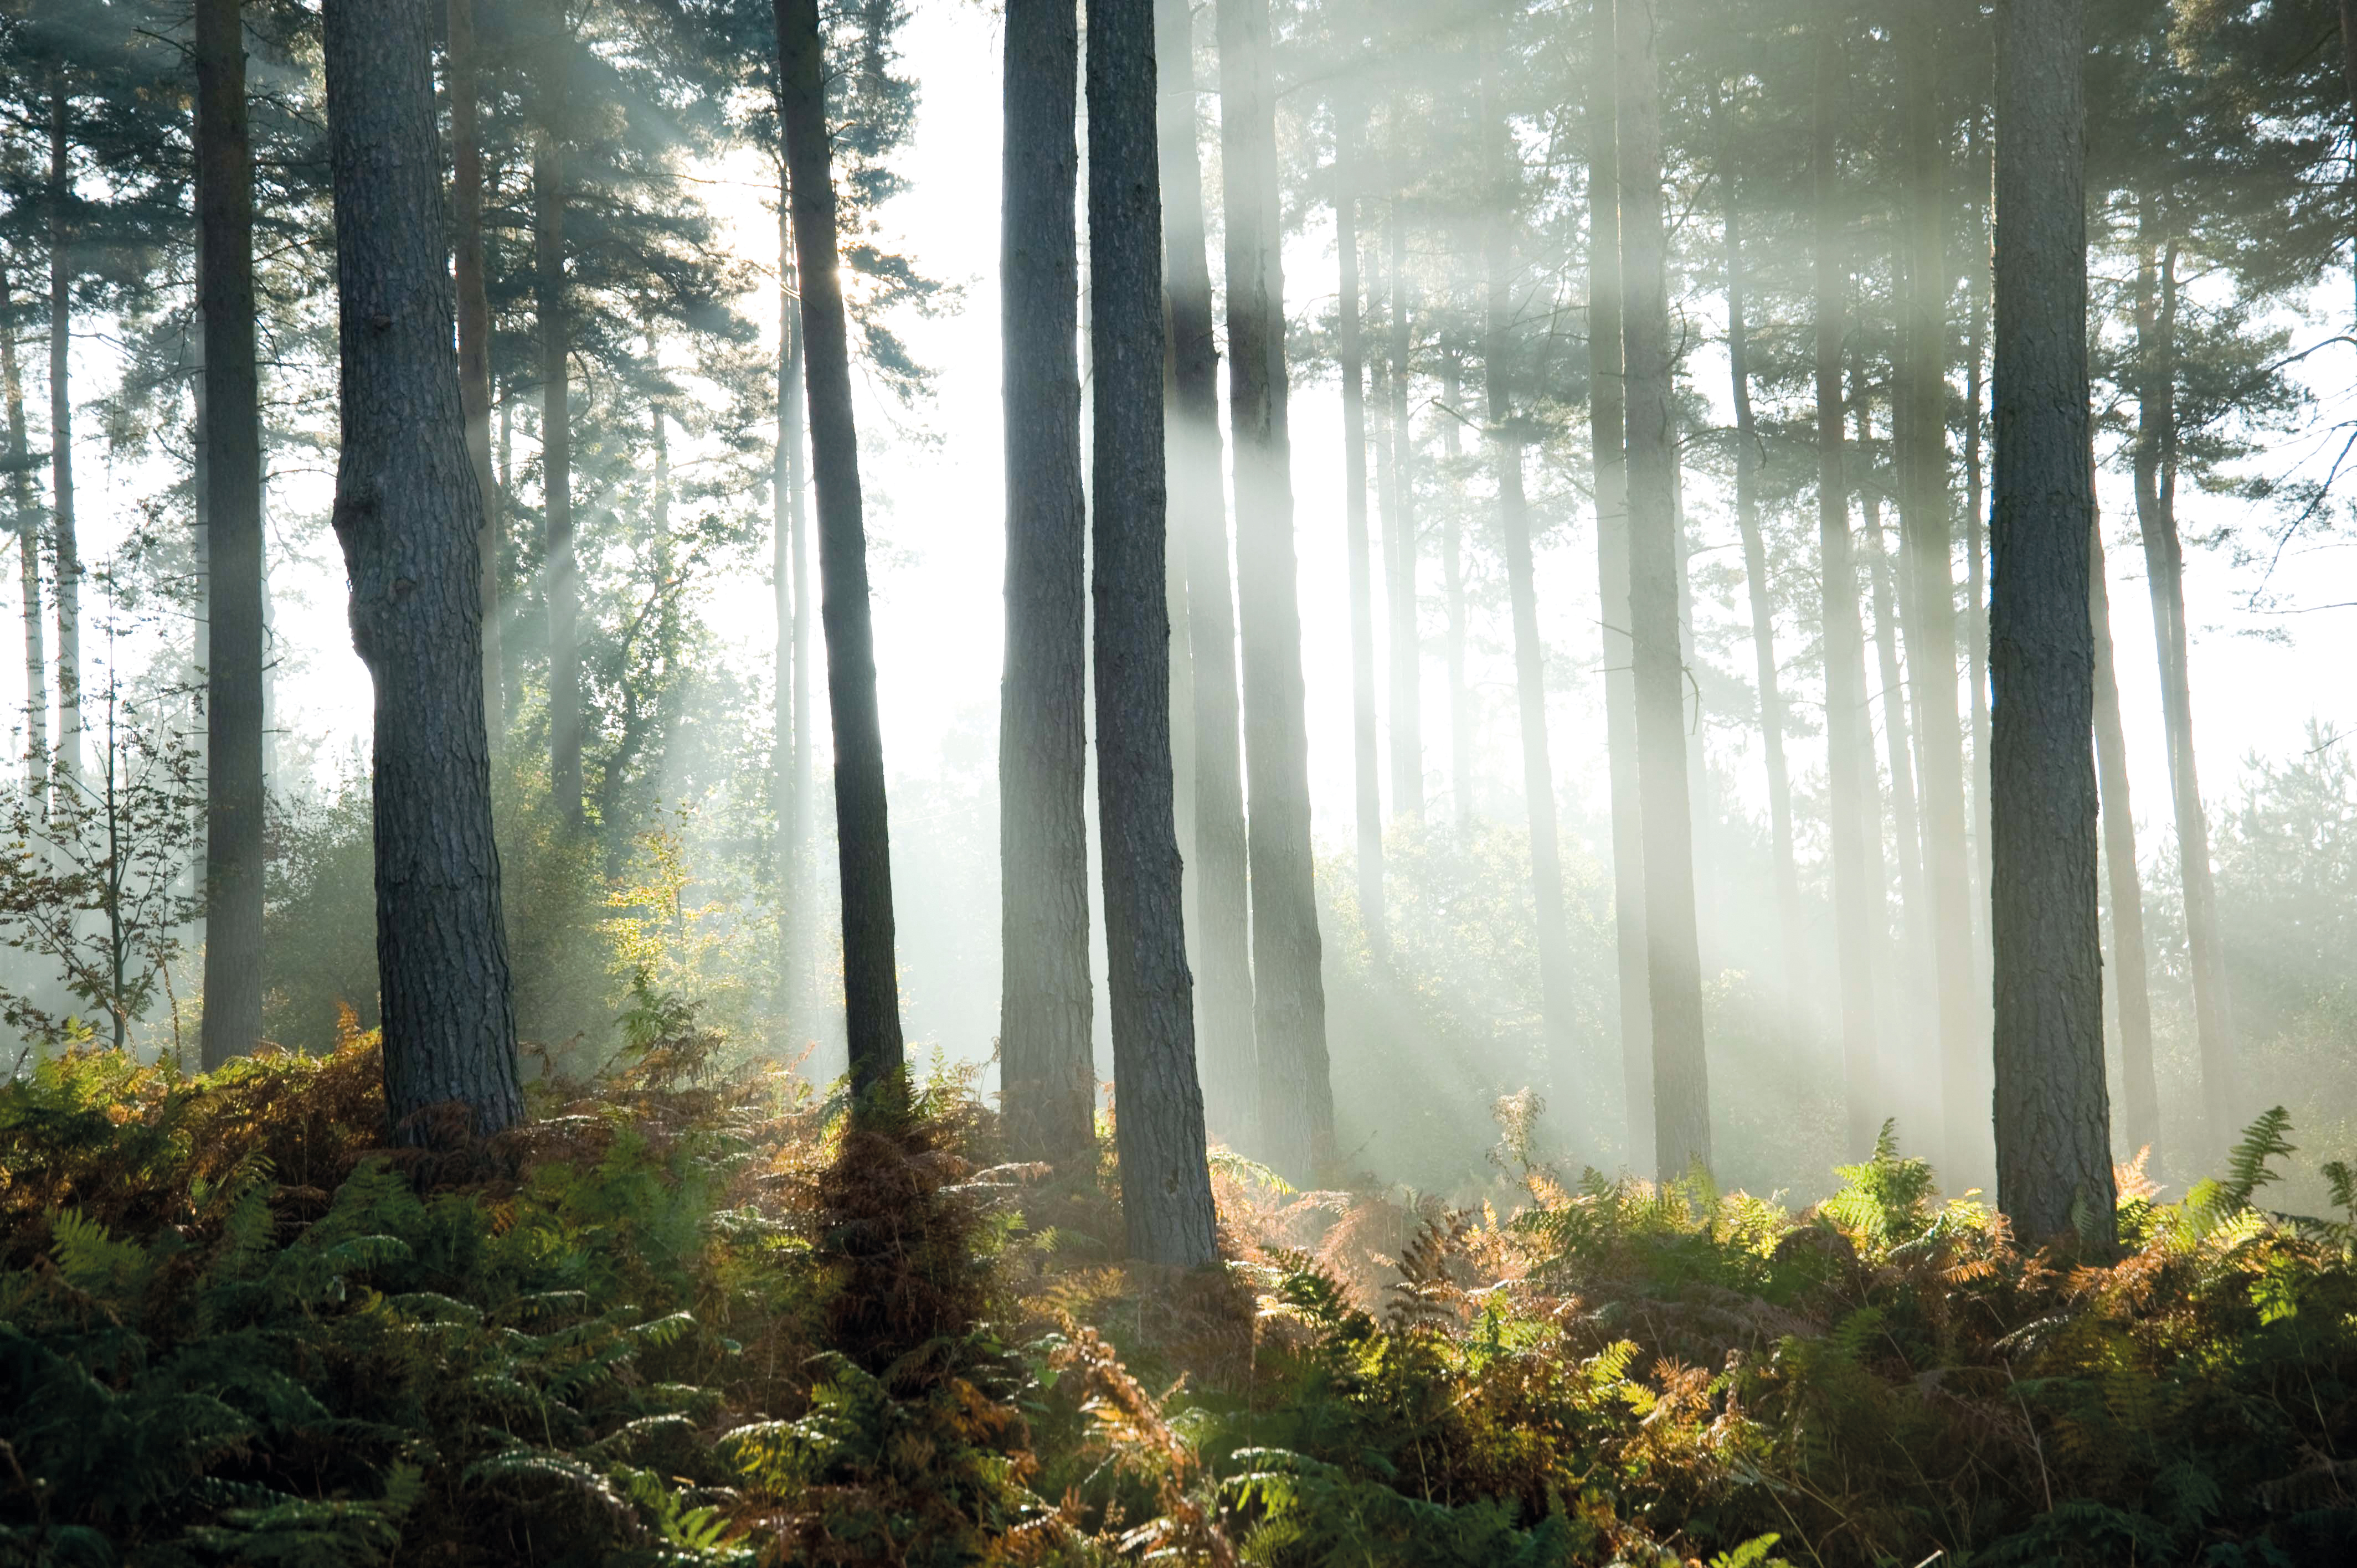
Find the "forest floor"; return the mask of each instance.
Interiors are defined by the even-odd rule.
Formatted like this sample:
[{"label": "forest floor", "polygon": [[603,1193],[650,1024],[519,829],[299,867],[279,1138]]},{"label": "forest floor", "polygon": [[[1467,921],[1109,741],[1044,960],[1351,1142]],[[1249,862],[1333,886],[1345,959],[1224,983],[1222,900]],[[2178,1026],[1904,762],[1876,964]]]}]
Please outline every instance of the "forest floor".
[{"label": "forest floor", "polygon": [[1088,1181],[1000,1164],[995,1119],[964,1080],[934,1081],[891,1124],[852,1131],[802,1082],[772,1065],[726,1066],[684,1010],[642,1016],[632,1051],[590,1079],[544,1074],[531,1125],[482,1144],[387,1150],[375,1041],[356,1036],[328,1057],[264,1056],[201,1079],[84,1052],[0,1089],[0,1564],[1184,1563],[1299,1565],[2082,1563],[2301,1564],[2357,1560],[2357,1222],[2272,1215],[2255,1202],[2287,1142],[2279,1117],[2254,1127],[2227,1173],[2166,1207],[2129,1176],[2116,1258],[2024,1252],[1978,1201],[1940,1201],[1927,1169],[1887,1146],[1828,1202],[1797,1215],[1745,1194],[1565,1177],[1500,1146],[1500,1200],[1467,1213],[1381,1191],[1297,1193],[1240,1160],[1217,1162],[1226,1269],[1186,1275],[1124,1264],[1111,1153]]}]

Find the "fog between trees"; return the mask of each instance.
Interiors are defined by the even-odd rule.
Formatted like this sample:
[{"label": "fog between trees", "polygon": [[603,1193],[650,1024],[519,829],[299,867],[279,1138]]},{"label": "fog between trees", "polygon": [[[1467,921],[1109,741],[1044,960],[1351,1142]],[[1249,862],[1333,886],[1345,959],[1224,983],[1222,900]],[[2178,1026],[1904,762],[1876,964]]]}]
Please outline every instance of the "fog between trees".
[{"label": "fog between trees", "polygon": [[1133,1250],[1190,1264],[1213,1257],[1205,1140],[1309,1186],[1372,1177],[1462,1197],[1482,1190],[1501,1101],[1563,1165],[1813,1194],[1889,1120],[1952,1191],[1988,1188],[2028,1234],[2103,1226],[2116,1162],[2181,1186],[2278,1102],[2320,1156],[2345,1151],[2357,1106],[2345,965],[2357,904],[2357,781],[2344,740],[2352,111],[2343,13],[2327,5],[1379,0],[956,5],[474,0],[356,7],[53,0],[2,18],[8,486],[24,628],[0,985],[24,1060],[92,1039],[210,1064],[264,1041],[304,1050],[382,1025],[392,1112],[510,1122],[537,1061],[595,1063],[666,1007],[873,1101],[930,1058],[987,1059],[1019,1155],[1083,1161],[1111,1105]]}]

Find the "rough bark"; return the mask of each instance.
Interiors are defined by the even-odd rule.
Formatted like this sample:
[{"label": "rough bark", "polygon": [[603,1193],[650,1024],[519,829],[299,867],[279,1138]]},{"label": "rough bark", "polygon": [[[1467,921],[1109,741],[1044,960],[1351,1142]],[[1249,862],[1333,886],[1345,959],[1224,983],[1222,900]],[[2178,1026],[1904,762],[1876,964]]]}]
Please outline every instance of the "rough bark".
[{"label": "rough bark", "polygon": [[1828,22],[1820,22],[1815,43],[1813,162],[1814,220],[1814,380],[1819,451],[1818,487],[1822,636],[1825,669],[1829,814],[1847,1148],[1855,1156],[1867,1153],[1879,1126],[1879,1089],[1876,1069],[1876,978],[1880,961],[1881,884],[1867,836],[1880,816],[1870,763],[1862,629],[1847,504],[1842,383],[1845,302],[1848,278],[1840,200],[1835,124],[1842,99],[1841,43]]},{"label": "rough bark", "polygon": [[205,483],[210,536],[204,1003],[199,1052],[208,1070],[253,1049],[261,1036],[264,843],[262,483],[253,263],[253,166],[249,135],[241,0],[199,0],[195,16],[198,209],[201,240],[198,288],[203,340]]},{"label": "rough bark", "polygon": [[1629,519],[1625,455],[1626,399],[1620,250],[1617,0],[1593,0],[1591,59],[1587,105],[1590,427],[1600,592],[1599,626],[1605,683],[1619,1010],[1630,1165],[1640,1170],[1653,1168],[1652,1025],[1646,950],[1642,816],[1629,607]]},{"label": "rough bark", "polygon": [[2206,1129],[2212,1146],[2230,1141],[2244,1117],[2204,806],[2194,750],[2181,543],[2175,513],[2178,448],[2175,327],[2178,311],[2175,242],[2165,234],[2156,202],[2147,194],[2139,205],[2142,237],[2136,292],[2138,422],[2134,453],[2136,494],[2158,651],[2169,779],[2177,837]]},{"label": "rough bark", "polygon": [[1187,579],[1189,658],[1192,679],[1192,727],[1198,1048],[1209,1125],[1235,1146],[1251,1142],[1257,1079],[1247,906],[1247,866],[1239,726],[1234,606],[1218,412],[1218,350],[1205,231],[1190,11],[1187,0],[1157,0],[1157,71],[1161,83],[1159,149],[1171,337],[1171,398],[1168,426],[1169,525],[1180,533]]},{"label": "rough bark", "polygon": [[2111,973],[2120,1029],[2125,1126],[2129,1150],[2155,1150],[2158,1136],[2158,1095],[2141,891],[2121,706],[2116,680],[2099,508],[2090,535],[2089,607],[2093,643],[2099,812],[2112,911]]},{"label": "rough bark", "polygon": [[1358,889],[1361,917],[1372,960],[1379,966],[1388,962],[1389,948],[1383,900],[1383,845],[1373,644],[1372,573],[1367,514],[1367,438],[1364,357],[1357,215],[1358,144],[1364,134],[1365,115],[1348,87],[1337,94],[1337,154],[1334,170],[1339,280],[1337,345],[1342,399],[1344,506],[1353,694],[1353,768]]},{"label": "rough bark", "polygon": [[1081,439],[1076,115],[1080,64],[1078,12],[1070,0],[1010,0],[1005,22],[1005,150],[1001,276],[1006,494],[1006,635],[1000,733],[1002,918],[1001,1074],[1011,1148],[1018,1158],[1066,1164],[1093,1161],[1092,996],[1085,811],[1088,628]]},{"label": "rough bark", "polygon": [[552,800],[564,821],[577,827],[583,820],[582,721],[577,631],[578,580],[571,503],[571,435],[569,414],[569,328],[565,259],[561,63],[545,64],[533,153],[535,306],[540,333],[543,402],[544,563],[548,665],[547,692]]},{"label": "rough bark", "polygon": [[[0,332],[0,386],[4,386],[6,414],[8,490],[20,575],[27,698],[25,712],[27,776],[37,782],[46,777],[48,766],[48,676],[40,561],[41,542],[40,511],[33,483],[22,379],[14,333]],[[13,299],[7,267],[0,263],[0,317],[11,310]]]},{"label": "rough bark", "polygon": [[501,581],[503,542],[500,492],[492,464],[491,431],[490,323],[487,293],[484,202],[474,0],[447,0],[447,81],[450,110],[453,175],[453,256],[457,297],[460,385],[468,453],[484,501],[484,527],[480,540],[485,719],[490,736],[504,736]]},{"label": "rough bark", "polygon": [[1170,741],[1163,381],[1165,354],[1153,0],[1087,0],[1087,80],[1093,451],[1092,589],[1099,790],[1113,1045],[1119,1104],[1116,1136],[1129,1254],[1148,1262],[1199,1267],[1218,1262],[1202,1105],[1195,1058],[1191,977],[1186,961]]},{"label": "rough bark", "polygon": [[1412,342],[1405,245],[1407,226],[1404,199],[1393,197],[1388,224],[1388,405],[1384,414],[1393,450],[1393,505],[1384,520],[1393,810],[1395,815],[1419,821],[1424,813],[1420,612],[1418,585],[1420,553],[1416,507],[1415,447],[1409,401]]},{"label": "rough bark", "polygon": [[48,332],[51,467],[50,524],[58,630],[57,698],[58,718],[56,765],[67,779],[78,779],[82,771],[82,689],[79,612],[82,569],[79,553],[75,503],[70,377],[72,252],[70,105],[61,77],[53,84],[50,101],[48,200],[49,225],[49,309]]},{"label": "rough bark", "polygon": [[1702,1011],[1677,580],[1676,456],[1672,400],[1673,347],[1669,329],[1654,9],[1642,0],[1620,14],[1617,41],[1621,87],[1618,120],[1626,415],[1630,618],[1642,812],[1646,950],[1652,1017],[1655,1170],[1666,1179],[1711,1162],[1711,1133]]},{"label": "rough bark", "polygon": [[430,50],[429,0],[330,0],[325,10],[325,65],[339,284],[342,436],[333,520],[347,569],[353,644],[374,679],[374,835],[378,950],[387,1110],[397,1137],[422,1142],[445,1131],[430,1110],[455,1103],[477,1134],[500,1131],[522,1117],[481,703],[478,541],[482,500],[468,459],[453,345],[455,306],[447,266]]},{"label": "rough bark", "polygon": [[825,64],[816,0],[776,0],[780,91],[804,343],[831,719],[833,724],[846,1036],[852,1091],[863,1101],[902,1080],[903,1046],[899,1009],[888,811],[876,681],[861,488],[846,328],[837,256],[838,232],[824,91]]},{"label": "rough bark", "polygon": [[2083,6],[2080,0],[2000,0],[1996,14],[1996,400],[1991,650],[1995,1004],[1995,1134],[1998,1203],[2026,1242],[2079,1231],[2108,1246],[2115,1230],[2103,1033],[2096,885],[2096,785],[2093,762],[2093,661],[2087,599],[2092,499],[2086,327]]},{"label": "rough bark", "polygon": [[1248,827],[1261,1148],[1269,1164],[1295,1177],[1324,1170],[1332,1155],[1332,1101],[1313,870],[1305,708],[1290,476],[1274,83],[1267,0],[1218,0],[1230,374],[1230,418],[1234,442],[1245,762],[1252,809]]}]

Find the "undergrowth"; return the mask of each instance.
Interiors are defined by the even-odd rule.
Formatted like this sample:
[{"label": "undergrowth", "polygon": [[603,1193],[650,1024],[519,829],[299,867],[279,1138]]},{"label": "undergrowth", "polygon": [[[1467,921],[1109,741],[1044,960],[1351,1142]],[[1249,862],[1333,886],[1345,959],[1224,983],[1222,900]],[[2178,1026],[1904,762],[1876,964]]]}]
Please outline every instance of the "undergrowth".
[{"label": "undergrowth", "polygon": [[587,1079],[544,1070],[529,1126],[482,1144],[386,1148],[375,1040],[350,1030],[329,1056],[263,1056],[196,1079],[98,1051],[59,1058],[0,1090],[0,1564],[1712,1564],[2310,1563],[2357,1552],[2357,1175],[2328,1165],[2339,1218],[2279,1215],[2259,1201],[2290,1138],[2280,1112],[2254,1124],[2224,1174],[2169,1206],[2127,1167],[2117,1256],[2025,1251],[1976,1197],[1943,1201],[1929,1168],[1885,1139],[1830,1200],[1801,1214],[1693,1176],[1662,1186],[1553,1172],[1508,1135],[1506,1181],[1479,1211],[1397,1192],[1297,1193],[1248,1161],[1216,1161],[1225,1269],[1184,1275],[1120,1262],[1116,1184],[996,1163],[995,1118],[953,1075],[856,1124],[780,1069],[723,1067],[692,1007],[639,996],[621,1057]]}]

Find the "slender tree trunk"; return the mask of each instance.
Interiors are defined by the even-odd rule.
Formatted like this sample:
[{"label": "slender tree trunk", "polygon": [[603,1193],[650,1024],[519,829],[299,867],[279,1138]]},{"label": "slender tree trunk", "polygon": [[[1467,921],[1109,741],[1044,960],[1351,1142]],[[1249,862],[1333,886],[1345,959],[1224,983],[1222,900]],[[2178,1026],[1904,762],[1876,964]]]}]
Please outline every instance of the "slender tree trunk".
[{"label": "slender tree trunk", "polygon": [[790,1037],[804,1030],[809,999],[810,941],[813,929],[809,823],[811,812],[807,738],[809,695],[806,642],[806,565],[802,546],[804,528],[804,396],[801,306],[794,272],[789,188],[780,145],[779,227],[780,334],[777,371],[778,431],[772,473],[772,598],[775,619],[773,792],[777,829],[772,860],[779,903],[778,1006]]},{"label": "slender tree trunk", "polygon": [[2027,1242],[2072,1232],[2107,1248],[2115,1233],[2097,921],[2093,635],[2086,609],[2092,494],[2086,332],[2083,7],[2079,0],[2000,0],[1996,15],[1996,448],[1992,607],[1996,1156],[1998,1204]]},{"label": "slender tree trunk", "polygon": [[577,827],[583,821],[582,720],[577,637],[578,580],[570,489],[571,437],[569,420],[569,320],[565,289],[561,87],[562,61],[548,64],[549,80],[543,89],[542,116],[534,144],[535,292],[542,350],[544,525],[544,567],[548,646],[548,712],[553,801],[565,822]]},{"label": "slender tree trunk", "polygon": [[[1984,208],[1991,179],[1987,151],[1977,112],[1967,120],[1968,164],[1972,172],[1972,265],[1968,274],[1967,405],[1964,413],[1964,449],[1967,481],[1966,551],[1967,564],[1967,620],[1975,858],[1978,894],[1974,904],[1979,927],[1975,952],[1978,982],[1987,981],[1986,892],[1990,886],[1989,722],[1986,523],[1987,504],[1984,467],[1983,424],[1986,400],[1986,369],[1991,257]],[[1975,1029],[1984,1026],[1975,1001]]]},{"label": "slender tree trunk", "polygon": [[2090,534],[2090,615],[2093,630],[2094,715],[2100,818],[2112,907],[2113,946],[2111,966],[2121,1034],[2125,1127],[2129,1149],[2154,1150],[2158,1139],[2158,1097],[2141,887],[2120,701],[2116,682],[2099,507]]},{"label": "slender tree trunk", "polygon": [[1900,1014],[1912,1017],[1917,981],[1923,971],[1921,844],[1898,612],[1895,608],[1890,554],[1881,521],[1881,496],[1872,465],[1871,390],[1860,367],[1854,367],[1850,393],[1855,406],[1860,466],[1867,469],[1859,487],[1870,600],[1875,618],[1875,643],[1879,672],[1885,759],[1890,780],[1890,800],[1901,934],[1893,991]]},{"label": "slender tree trunk", "polygon": [[70,198],[70,106],[61,77],[53,83],[50,102],[48,189],[50,255],[48,333],[51,466],[51,527],[58,625],[58,767],[68,779],[80,779],[82,769],[81,667],[79,617],[81,574],[75,510],[70,360],[71,336],[72,231],[68,208]]},{"label": "slender tree trunk", "polygon": [[1627,388],[1624,366],[1616,0],[1593,0],[1592,70],[1586,115],[1588,129],[1589,312],[1590,423],[1600,590],[1599,623],[1605,681],[1618,987],[1630,1166],[1640,1170],[1654,1168],[1652,1022],[1646,941],[1644,846],[1630,612],[1629,509],[1624,450]]},{"label": "slender tree trunk", "polygon": [[1170,741],[1163,381],[1165,356],[1153,0],[1087,0],[1087,86],[1093,391],[1093,610],[1099,796],[1113,1040],[1120,1112],[1115,1125],[1129,1253],[1149,1262],[1202,1267],[1219,1261],[1194,1041],[1192,983],[1186,961]]},{"label": "slender tree trunk", "polygon": [[397,1137],[423,1143],[445,1132],[422,1112],[455,1101],[477,1135],[500,1131],[523,1117],[481,698],[479,574],[482,499],[468,461],[453,344],[455,304],[447,267],[431,57],[430,0],[330,0],[325,10],[325,64],[340,324],[341,446],[333,521],[347,565],[354,645],[374,678],[374,836],[378,948],[387,1111]]},{"label": "slender tree trunk", "polygon": [[1222,79],[1222,183],[1225,196],[1231,416],[1234,440],[1245,756],[1252,810],[1248,828],[1262,1147],[1272,1165],[1297,1177],[1325,1170],[1332,1155],[1333,1120],[1310,832],[1306,725],[1290,480],[1274,88],[1267,0],[1218,0],[1217,24]]},{"label": "slender tree trunk", "polygon": [[1736,424],[1736,507],[1745,560],[1768,788],[1778,917],[1783,961],[1780,995],[1788,1019],[1796,1016],[1799,1004],[1808,994],[1807,953],[1798,877],[1792,797],[1784,746],[1785,706],[1775,645],[1773,607],[1758,501],[1758,472],[1762,453],[1751,400],[1740,207],[1730,138],[1725,145],[1726,230],[1729,371]]},{"label": "slender tree trunk", "polygon": [[864,1099],[900,1081],[903,1070],[887,801],[873,648],[862,499],[846,328],[837,257],[837,222],[824,93],[825,64],[816,0],[777,0],[780,93],[802,302],[833,732],[847,1042],[852,1091]]},{"label": "slender tree trunk", "polygon": [[1450,721],[1451,789],[1455,819],[1461,832],[1472,827],[1475,807],[1472,703],[1466,676],[1468,616],[1463,559],[1462,523],[1460,413],[1463,393],[1461,355],[1453,345],[1443,354],[1441,400],[1445,413],[1439,423],[1444,463],[1448,474],[1449,495],[1444,504],[1442,547],[1443,586],[1447,628],[1445,652]]},{"label": "slender tree trunk", "polygon": [[1080,64],[1078,12],[1069,0],[1011,0],[1006,20],[1004,216],[1001,266],[1006,473],[1006,660],[1002,687],[1000,771],[1003,964],[1000,1068],[1011,1147],[1018,1157],[1068,1165],[1093,1161],[1092,987],[1090,971],[1089,857],[1083,798],[1086,771],[1088,622],[1084,563],[1088,521],[1082,487],[1076,202],[1079,162],[1074,130]]},{"label": "slender tree trunk", "polygon": [[1655,1168],[1666,1179],[1711,1162],[1711,1132],[1702,1010],[1684,714],[1684,675],[1677,607],[1676,455],[1672,396],[1673,349],[1669,330],[1654,13],[1650,0],[1638,0],[1620,17],[1619,189],[1626,385],[1629,595],[1642,811],[1646,945],[1652,1015]]},{"label": "slender tree trunk", "polygon": [[2148,194],[2139,201],[2142,236],[2136,295],[2138,421],[2135,451],[2135,483],[2158,660],[2204,1105],[2212,1146],[2230,1139],[2241,1122],[2243,1110],[2204,809],[2194,751],[2182,552],[2175,514],[2178,429],[2175,328],[2178,308],[2175,241],[2162,233],[2157,204]]},{"label": "slender tree trunk", "polygon": [[1383,849],[1374,670],[1372,563],[1368,533],[1364,370],[1358,251],[1356,143],[1364,132],[1364,114],[1347,92],[1337,99],[1338,132],[1335,202],[1340,273],[1338,344],[1342,397],[1344,456],[1344,510],[1349,582],[1353,703],[1353,753],[1357,841],[1357,879],[1361,915],[1372,959],[1379,968],[1388,963],[1389,947],[1383,901]]},{"label": "slender tree trunk", "polygon": [[457,305],[460,382],[468,451],[484,500],[485,525],[480,542],[485,716],[488,732],[496,738],[505,734],[501,666],[501,583],[503,543],[499,487],[492,467],[490,339],[483,213],[484,182],[479,120],[479,75],[473,0],[447,0],[447,76],[453,153],[454,265]]},{"label": "slender tree trunk", "polygon": [[1386,590],[1389,624],[1391,772],[1394,814],[1419,821],[1424,813],[1421,667],[1418,584],[1420,548],[1416,519],[1415,452],[1409,398],[1412,346],[1405,245],[1406,221],[1404,199],[1394,195],[1388,224],[1388,431],[1393,451],[1393,506],[1384,520]]},{"label": "slender tree trunk", "polygon": [[[39,508],[33,483],[22,379],[14,332],[0,331],[0,381],[5,383],[8,446],[8,486],[21,580],[27,699],[25,713],[28,782],[37,792],[42,788],[48,769],[48,676],[40,566],[41,534]],[[0,317],[12,309],[13,295],[6,266],[0,263]]]},{"label": "slender tree trunk", "polygon": [[1910,305],[1896,396],[1906,403],[1907,418],[1893,422],[1902,446],[1899,463],[1911,699],[1921,757],[1923,887],[1939,1025],[1943,1138],[1954,1176],[1987,1168],[1979,1115],[1988,1036],[1976,986],[1964,744],[1957,711],[1952,507],[1948,457],[1948,269],[1943,223],[1947,198],[1946,142],[1936,65],[1941,40],[1936,13],[1926,6],[1903,6],[1899,13],[1906,109],[1902,130],[1910,183],[1905,209]]},{"label": "slender tree trunk", "polygon": [[252,1049],[261,1036],[264,879],[262,486],[253,266],[253,167],[249,136],[241,0],[199,0],[195,19],[199,214],[202,240],[199,291],[204,344],[204,446],[210,533],[205,961],[201,1059],[208,1070]]},{"label": "slender tree trunk", "polygon": [[1257,1089],[1239,725],[1234,607],[1218,413],[1218,351],[1205,232],[1190,12],[1187,0],[1157,0],[1157,71],[1161,84],[1159,148],[1171,337],[1172,392],[1168,425],[1170,525],[1179,532],[1186,566],[1193,758],[1198,1046],[1208,1123],[1233,1145],[1250,1143]]},{"label": "slender tree trunk", "polygon": [[1848,1150],[1862,1156],[1870,1147],[1878,1131],[1880,1099],[1876,1067],[1876,977],[1880,962],[1881,884],[1867,836],[1879,818],[1871,768],[1862,633],[1847,505],[1842,387],[1844,307],[1848,278],[1843,240],[1835,130],[1843,97],[1840,40],[1827,22],[1820,24],[1815,44],[1813,175],[1815,218],[1815,392],[1819,449],[1819,518],[1823,641],[1825,669],[1829,814]]}]

